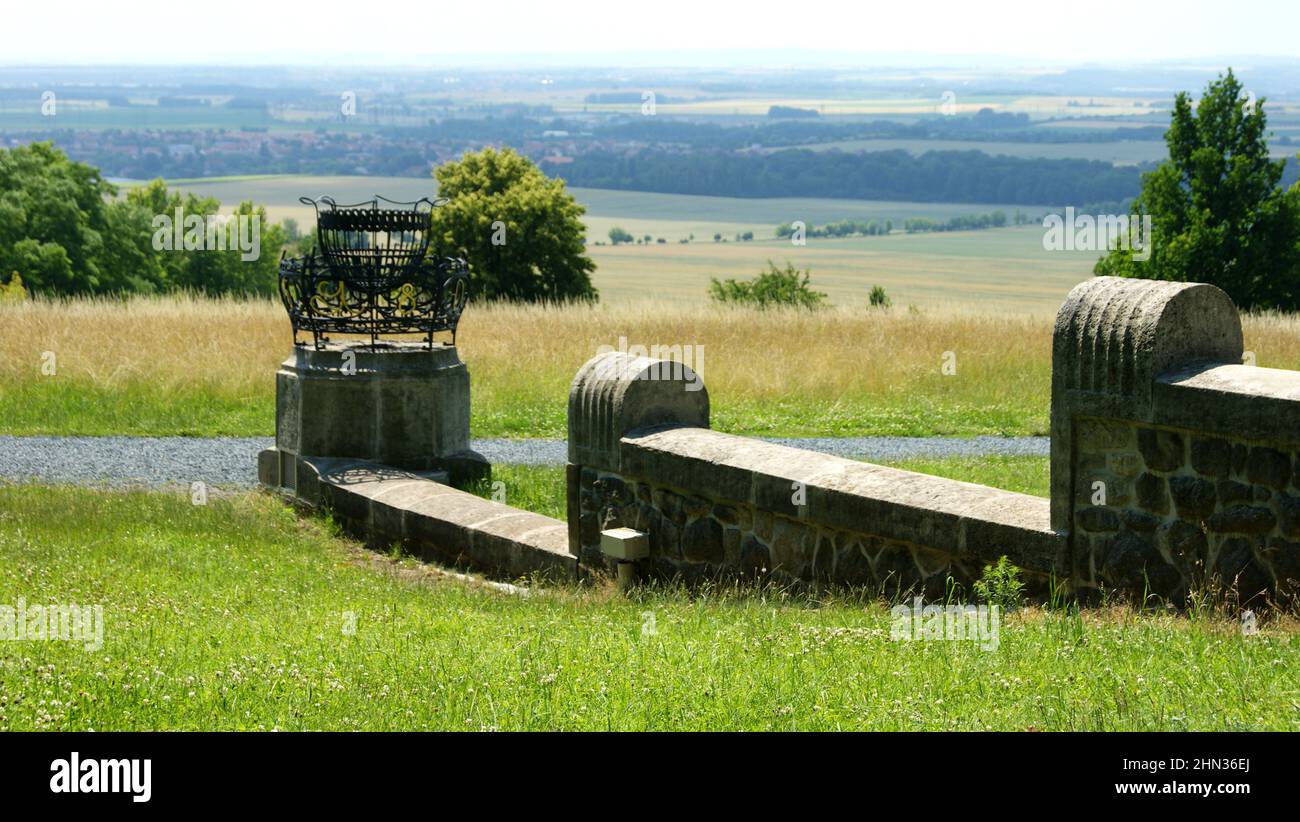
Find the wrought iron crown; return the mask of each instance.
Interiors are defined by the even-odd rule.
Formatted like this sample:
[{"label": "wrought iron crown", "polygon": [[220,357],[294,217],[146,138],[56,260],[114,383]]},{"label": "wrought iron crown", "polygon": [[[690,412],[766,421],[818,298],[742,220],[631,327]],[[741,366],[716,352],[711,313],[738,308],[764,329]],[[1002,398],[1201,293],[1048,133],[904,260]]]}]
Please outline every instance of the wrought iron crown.
[{"label": "wrought iron crown", "polygon": [[398,202],[377,196],[369,202],[341,206],[329,197],[299,199],[316,210],[319,246],[300,257],[281,256],[279,271],[279,294],[292,323],[295,344],[301,344],[299,332],[310,332],[315,348],[323,348],[331,333],[369,335],[373,345],[380,335],[422,333],[431,348],[434,332],[450,332],[454,345],[457,324],[468,297],[468,268],[464,259],[429,255],[432,210],[447,201],[424,198],[413,202]]}]

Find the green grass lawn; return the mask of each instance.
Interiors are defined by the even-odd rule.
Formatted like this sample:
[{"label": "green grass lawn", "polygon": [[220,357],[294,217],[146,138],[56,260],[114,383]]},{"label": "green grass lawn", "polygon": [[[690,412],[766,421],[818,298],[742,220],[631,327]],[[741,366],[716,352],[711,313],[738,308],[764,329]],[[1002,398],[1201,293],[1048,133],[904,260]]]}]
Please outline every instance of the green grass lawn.
[{"label": "green grass lawn", "polygon": [[[143,381],[104,386],[73,378],[56,381],[0,380],[0,433],[13,435],[138,436],[269,436],[274,435],[275,403],[273,382],[259,392],[239,395],[215,386],[194,386],[184,393],[160,392],[155,385]],[[921,397],[893,396],[855,396],[832,401],[797,396],[786,400],[722,397],[713,400],[711,426],[717,430],[753,436],[787,437],[1036,435],[1047,434],[1046,410],[1036,396],[1007,397],[1000,405],[986,406],[958,401],[921,403]],[[472,385],[471,433],[475,437],[530,437],[563,439],[567,433],[567,398],[558,391],[546,397],[535,391],[520,390],[484,397],[481,385]]]},{"label": "green grass lawn", "polygon": [[543,466],[496,464],[492,467],[491,480],[482,481],[467,489],[485,498],[492,499],[514,507],[562,520],[566,519],[566,477],[565,466]]},{"label": "green grass lawn", "polygon": [[977,457],[937,458],[922,458],[885,463],[897,468],[970,482],[1025,494],[1044,497],[1049,497],[1049,461],[1047,457],[990,455]]},{"label": "green grass lawn", "polygon": [[840,598],[808,603],[773,594],[647,590],[625,599],[605,589],[550,588],[525,598],[370,553],[332,534],[325,521],[300,518],[274,497],[253,492],[225,496],[196,507],[182,494],[0,486],[0,603],[103,605],[105,630],[101,649],[54,641],[0,642],[0,729],[458,729],[1295,729],[1299,703],[1296,636],[1275,627],[1244,638],[1230,621],[1138,614],[1123,608],[1070,613],[1026,609],[1003,618],[997,650],[984,651],[971,642],[891,642],[888,605]]},{"label": "green grass lawn", "polygon": [[274,436],[275,403],[274,387],[251,395],[240,395],[218,387],[199,385],[183,392],[159,391],[157,386],[143,380],[123,382],[108,386],[83,379],[32,381],[0,378],[0,432],[14,435],[125,436]]}]

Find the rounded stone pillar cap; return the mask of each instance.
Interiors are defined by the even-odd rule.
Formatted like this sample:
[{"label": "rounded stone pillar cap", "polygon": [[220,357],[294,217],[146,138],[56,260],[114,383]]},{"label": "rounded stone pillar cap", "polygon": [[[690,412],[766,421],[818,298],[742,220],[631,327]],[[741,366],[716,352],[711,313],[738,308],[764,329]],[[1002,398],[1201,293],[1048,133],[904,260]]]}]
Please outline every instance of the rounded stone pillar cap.
[{"label": "rounded stone pillar cap", "polygon": [[1243,351],[1242,331],[1237,309],[1225,292],[1210,284],[1107,277],[1098,277],[1080,284],[1071,291],[1057,315],[1053,339],[1053,390],[1075,390],[1148,399],[1153,381],[1162,374],[1193,362],[1240,363]]},{"label": "rounded stone pillar cap", "polygon": [[569,459],[570,463],[617,469],[619,440],[630,431],[656,426],[675,425],[707,428],[709,424],[709,399],[703,380],[684,363],[612,351],[599,354],[583,365],[574,378],[569,395],[568,422]]}]

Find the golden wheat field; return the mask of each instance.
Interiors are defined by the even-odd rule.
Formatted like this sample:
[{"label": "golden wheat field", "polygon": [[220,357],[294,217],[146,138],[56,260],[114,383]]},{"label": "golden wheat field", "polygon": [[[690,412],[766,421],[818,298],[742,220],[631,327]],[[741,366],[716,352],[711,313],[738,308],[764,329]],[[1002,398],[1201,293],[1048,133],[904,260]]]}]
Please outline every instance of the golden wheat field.
[{"label": "golden wheat field", "polygon": [[[475,435],[562,435],[567,387],[577,369],[603,345],[703,346],[702,372],[710,394],[716,427],[743,432],[805,435],[1045,433],[1049,397],[1051,316],[836,308],[815,312],[626,302],[618,305],[568,306],[470,305],[459,328],[458,345],[472,376]],[[6,433],[115,433],[266,434],[273,429],[274,370],[291,349],[290,326],[278,302],[170,296],[125,300],[35,301],[0,307],[0,403]],[[1247,344],[1261,366],[1300,368],[1300,316],[1255,314],[1244,319]],[[956,373],[944,374],[944,362],[953,363]],[[42,371],[52,361],[54,374]]]}]

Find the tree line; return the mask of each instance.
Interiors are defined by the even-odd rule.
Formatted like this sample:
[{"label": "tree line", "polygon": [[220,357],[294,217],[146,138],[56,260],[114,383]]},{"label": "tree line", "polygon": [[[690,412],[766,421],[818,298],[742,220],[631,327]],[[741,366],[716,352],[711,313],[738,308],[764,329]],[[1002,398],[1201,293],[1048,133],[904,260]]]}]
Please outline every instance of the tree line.
[{"label": "tree line", "polygon": [[[0,152],[0,281],[8,281],[17,273],[28,292],[47,294],[153,293],[181,288],[213,293],[271,294],[276,290],[277,259],[286,239],[282,228],[268,222],[264,209],[244,201],[234,211],[233,220],[216,219],[222,205],[215,199],[169,191],[161,180],[128,191],[124,197],[91,166],[75,162],[48,143],[36,143]],[[200,222],[203,250],[184,240],[178,247],[160,232],[159,215],[174,221],[177,211]],[[250,261],[234,236],[241,217],[259,220],[259,257]],[[225,250],[208,250],[217,231]],[[198,238],[191,226],[189,240]]]},{"label": "tree line", "polygon": [[[294,221],[270,224],[265,209],[246,200],[225,216],[218,200],[170,190],[161,179],[121,192],[91,166],[73,161],[49,143],[35,143],[10,150],[0,149],[0,303],[36,294],[45,296],[150,293],[185,290],[210,294],[271,295],[277,291],[279,259],[286,246],[300,254],[315,246],[315,230],[300,238]],[[565,189],[563,181],[545,176],[531,161],[513,151],[488,148],[436,169],[436,188],[447,203],[434,210],[430,222],[430,254],[465,258],[469,262],[472,298],[528,302],[595,301],[598,295],[589,278],[595,265],[585,253],[584,209]]]},{"label": "tree line", "polygon": [[1194,106],[1191,96],[1181,91],[1176,97],[1166,140],[1171,158],[1143,177],[1142,189],[1130,208],[1131,222],[1150,215],[1152,230],[1139,247],[1131,238],[1112,247],[1093,269],[1099,275],[1211,283],[1223,289],[1241,309],[1300,310],[1300,183],[1285,184],[1286,161],[1270,159],[1265,98],[1251,99],[1231,69],[1210,84]]},{"label": "tree line", "polygon": [[634,154],[600,151],[577,156],[559,172],[571,185],[596,188],[750,198],[779,197],[806,197],[960,203],[991,203],[1070,205],[1129,198],[1140,190],[1140,170],[1134,167],[1118,167],[1100,161],[992,156],[976,151],[932,151],[918,156],[902,150],[864,153],[794,149],[767,154],[714,152],[681,153],[650,148]]},{"label": "tree line", "polygon": [[[992,212],[954,216],[944,221],[921,217],[908,218],[902,221],[901,226],[906,233],[958,231],[998,228],[1010,225],[1024,225],[1036,221],[1028,215],[1018,210],[1009,218],[1004,211],[996,210]],[[857,236],[884,236],[893,232],[895,225],[892,219],[859,221],[845,219],[836,222],[819,225],[808,226],[803,229],[803,236],[809,238],[833,238]],[[776,226],[775,237],[779,239],[787,239],[796,235],[796,226],[792,223],[784,223]]]}]

